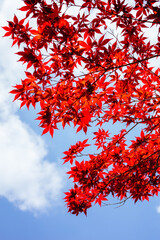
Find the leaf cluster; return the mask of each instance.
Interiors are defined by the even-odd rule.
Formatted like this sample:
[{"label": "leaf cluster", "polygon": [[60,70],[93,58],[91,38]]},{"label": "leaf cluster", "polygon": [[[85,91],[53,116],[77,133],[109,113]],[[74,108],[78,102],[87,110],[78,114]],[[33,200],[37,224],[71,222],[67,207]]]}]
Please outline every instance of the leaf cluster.
[{"label": "leaf cluster", "polygon": [[[110,194],[122,200],[129,197],[136,201],[145,199],[149,201],[149,196],[158,195],[160,188],[160,68],[151,66],[151,59],[158,63],[160,59],[160,37],[159,33],[160,15],[160,10],[156,0],[149,1],[133,0],[134,4],[127,4],[125,0],[82,0],[80,6],[76,0],[51,0],[50,2],[43,0],[23,0],[24,6],[19,10],[25,13],[24,19],[18,19],[15,14],[13,21],[8,21],[8,26],[3,27],[6,32],[4,36],[10,36],[14,44],[22,49],[17,53],[20,57],[19,61],[26,65],[26,77],[10,92],[15,95],[15,100],[21,100],[21,107],[25,105],[29,108],[32,104],[34,108],[39,103],[41,108],[38,118],[44,134],[48,132],[53,136],[55,130],[60,124],[64,127],[71,124],[79,131],[87,133],[87,129],[96,125],[98,130],[94,132],[92,143],[96,148],[96,154],[88,153],[86,157],[83,152],[89,145],[86,140],[79,141],[64,152],[64,162],[69,162],[73,165],[68,173],[75,186],[66,193],[65,199],[69,212],[77,215],[81,212],[87,213],[87,209],[94,203],[101,205],[102,201],[106,201]],[[145,29],[154,29],[156,27],[158,33],[154,44],[144,35]],[[127,139],[127,134],[136,129],[137,125],[141,125],[143,129],[139,135],[128,144]],[[106,125],[111,122],[119,124],[118,134],[112,135]],[[36,27],[31,25],[32,19],[36,20]],[[77,161],[78,157],[83,158],[82,161]],[[77,69],[83,69],[82,73]]]}]

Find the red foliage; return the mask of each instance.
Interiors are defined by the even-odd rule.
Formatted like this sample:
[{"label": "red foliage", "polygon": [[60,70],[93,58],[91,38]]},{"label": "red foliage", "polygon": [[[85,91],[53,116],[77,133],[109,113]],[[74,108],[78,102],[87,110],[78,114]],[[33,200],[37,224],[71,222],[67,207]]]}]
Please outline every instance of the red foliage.
[{"label": "red foliage", "polygon": [[[106,201],[110,194],[123,200],[130,197],[135,201],[147,199],[160,191],[160,68],[150,66],[150,60],[154,59],[157,63],[160,59],[160,36],[159,32],[160,16],[160,10],[156,0],[148,1],[134,0],[132,5],[127,4],[125,0],[82,0],[80,6],[76,0],[51,0],[50,4],[44,0],[24,0],[24,5],[20,10],[26,14],[24,19],[19,20],[15,15],[13,21],[9,21],[7,27],[3,27],[6,32],[5,36],[10,36],[15,44],[21,47],[21,51],[17,53],[20,57],[19,61],[25,63],[27,68],[26,77],[21,84],[15,86],[11,93],[15,94],[15,99],[21,100],[21,107],[25,105],[29,108],[31,103],[35,108],[37,103],[40,103],[41,109],[38,119],[43,130],[43,134],[49,132],[52,136],[59,123],[64,127],[73,123],[77,130],[87,132],[87,128],[96,126],[96,133],[94,127],[94,136],[91,143],[96,146],[96,154],[91,153],[87,154],[82,153],[89,145],[86,140],[78,142],[65,152],[64,162],[69,162],[73,165],[68,173],[75,184],[73,188],[66,193],[65,199],[69,212],[77,215],[81,212],[87,213],[87,209],[91,207],[94,202],[100,205],[102,201]],[[133,139],[129,145],[126,135],[135,129],[140,124],[143,128],[140,135]],[[119,122],[119,134],[112,135],[106,127],[109,121]],[[148,28],[156,30],[154,44],[143,32]],[[30,22],[33,18],[37,20],[37,27],[32,27]],[[84,69],[82,74],[76,75],[76,71],[80,66]],[[83,161],[78,161],[77,157],[83,157]],[[119,34],[115,33],[117,27]]]}]

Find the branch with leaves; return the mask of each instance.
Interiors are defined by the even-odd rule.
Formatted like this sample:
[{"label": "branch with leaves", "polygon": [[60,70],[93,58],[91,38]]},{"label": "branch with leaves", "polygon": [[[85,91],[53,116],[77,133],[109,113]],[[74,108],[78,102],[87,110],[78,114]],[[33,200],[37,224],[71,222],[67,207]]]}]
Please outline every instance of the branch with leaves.
[{"label": "branch with leaves", "polygon": [[[8,26],[2,27],[6,32],[4,36],[11,37],[13,43],[22,49],[17,53],[20,57],[19,61],[26,64],[25,78],[10,92],[15,95],[14,100],[21,101],[21,107],[33,105],[34,109],[38,103],[41,108],[37,118],[43,134],[50,133],[52,137],[59,125],[65,126],[72,124],[77,129],[77,133],[82,130],[86,135],[89,128],[93,128],[93,138],[77,142],[64,152],[64,162],[73,165],[68,173],[74,184],[73,188],[66,193],[65,199],[69,212],[77,215],[81,212],[87,214],[87,210],[95,203],[101,204],[106,201],[109,195],[118,197],[122,204],[129,198],[135,201],[147,199],[160,191],[160,77],[160,68],[156,65],[160,58],[160,9],[156,0],[150,1],[134,0],[131,5],[124,0],[82,0],[80,6],[77,0],[50,0],[50,4],[44,0],[23,0],[24,4],[20,11],[24,13],[24,18],[19,20],[15,14],[13,21],[8,21]],[[151,42],[150,36],[145,37],[145,31],[148,27],[151,31],[156,29],[155,42]],[[108,127],[111,122],[118,123],[116,135],[109,131]],[[138,125],[142,128],[139,136],[135,136],[134,131]],[[94,153],[85,152],[93,146]],[[127,139],[131,130],[133,139]],[[36,26],[32,26],[32,19],[36,20]],[[155,65],[151,67],[151,60],[155,61]],[[69,11],[75,7],[75,11]]]}]

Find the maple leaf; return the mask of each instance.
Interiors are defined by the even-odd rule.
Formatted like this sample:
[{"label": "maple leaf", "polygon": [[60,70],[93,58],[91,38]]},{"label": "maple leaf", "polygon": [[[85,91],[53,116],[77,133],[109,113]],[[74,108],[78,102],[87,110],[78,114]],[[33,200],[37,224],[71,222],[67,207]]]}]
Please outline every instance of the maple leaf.
[{"label": "maple leaf", "polygon": [[[63,161],[72,165],[68,174],[74,185],[66,194],[65,199],[69,212],[77,215],[81,213],[87,214],[87,210],[95,203],[101,204],[111,195],[122,201],[131,198],[134,202],[148,200],[150,196],[158,195],[160,188],[160,103],[160,68],[156,66],[151,66],[151,60],[159,61],[160,57],[160,8],[156,5],[156,1],[139,1],[135,0],[131,3],[126,4],[125,0],[119,1],[83,0],[80,6],[73,0],[44,1],[40,0],[23,0],[23,5],[19,10],[26,16],[18,18],[15,14],[12,21],[8,21],[8,25],[3,27],[5,37],[10,37],[13,45],[21,47],[17,53],[20,57],[19,61],[26,65],[25,78],[10,91],[14,96],[14,101],[18,99],[21,103],[20,107],[26,106],[29,110],[31,104],[35,109],[38,104],[40,108],[37,119],[42,130],[42,135],[48,133],[53,137],[55,131],[60,124],[63,128],[67,125],[76,127],[77,132],[84,132],[90,139],[90,131],[94,133],[91,141],[87,138],[72,145],[64,153]],[[150,36],[145,37],[145,29],[153,30],[153,26],[156,30],[154,45]],[[75,6],[78,11],[66,11],[71,7]],[[113,122],[113,130],[108,129]],[[141,131],[133,131],[141,128]]]}]

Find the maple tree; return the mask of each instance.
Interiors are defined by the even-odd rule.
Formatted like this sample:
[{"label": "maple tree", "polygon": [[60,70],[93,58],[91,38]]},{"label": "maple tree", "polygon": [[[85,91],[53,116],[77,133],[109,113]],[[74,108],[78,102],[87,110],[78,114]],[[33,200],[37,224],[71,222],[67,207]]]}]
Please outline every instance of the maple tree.
[{"label": "maple tree", "polygon": [[[68,151],[64,152],[64,162],[70,162],[71,168],[68,173],[74,184],[73,188],[66,193],[65,199],[69,212],[77,215],[81,212],[87,213],[87,209],[94,203],[101,205],[102,201],[106,202],[109,195],[116,197],[122,201],[131,198],[135,201],[142,200],[149,200],[149,196],[157,195],[160,190],[160,68],[155,64],[151,64],[151,60],[159,64],[160,59],[160,8],[157,0],[135,0],[131,1],[119,0],[83,0],[79,1],[73,0],[23,0],[24,6],[19,9],[26,14],[24,18],[19,20],[15,14],[13,21],[8,21],[8,26],[3,27],[6,32],[4,36],[10,36],[13,41],[13,45],[17,45],[21,50],[17,53],[20,57],[19,61],[26,64],[26,78],[11,91],[15,98],[21,101],[21,107],[25,105],[29,108],[32,104],[34,108],[39,103],[41,108],[38,118],[44,134],[48,132],[53,136],[55,130],[60,124],[64,127],[71,124],[79,131],[87,132],[88,128],[94,128],[92,140],[79,141],[70,147]],[[128,141],[127,137],[130,132],[134,132],[137,126],[141,126],[141,131],[139,136],[134,137]],[[112,134],[107,127],[110,122],[119,123],[116,134]],[[154,43],[151,42],[150,36],[146,36],[145,31],[150,28],[154,33]],[[84,153],[92,143],[96,148],[95,153]]]}]

